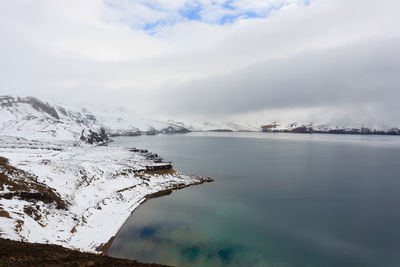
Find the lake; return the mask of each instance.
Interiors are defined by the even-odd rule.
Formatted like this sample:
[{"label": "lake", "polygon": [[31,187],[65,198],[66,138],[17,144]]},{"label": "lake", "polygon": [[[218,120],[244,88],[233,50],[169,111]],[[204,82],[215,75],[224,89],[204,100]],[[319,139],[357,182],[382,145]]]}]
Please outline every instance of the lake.
[{"label": "lake", "polygon": [[400,136],[363,136],[267,133],[191,133],[180,135],[165,135],[116,138],[112,145],[145,148],[173,162],[174,168],[183,173],[213,177],[216,182],[189,187],[166,196],[149,200],[138,208],[125,224],[115,239],[109,251],[110,256],[136,259],[145,262],[153,262],[178,266],[400,266]]}]

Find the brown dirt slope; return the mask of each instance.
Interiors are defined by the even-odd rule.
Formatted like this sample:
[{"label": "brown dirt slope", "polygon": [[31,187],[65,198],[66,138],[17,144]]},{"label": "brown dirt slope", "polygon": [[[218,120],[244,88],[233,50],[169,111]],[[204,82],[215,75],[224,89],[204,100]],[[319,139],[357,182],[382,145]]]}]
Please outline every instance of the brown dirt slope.
[{"label": "brown dirt slope", "polygon": [[0,266],[11,266],[9,267],[18,266],[136,266],[143,267],[164,266],[166,265],[151,264],[147,264],[125,259],[121,259],[89,253],[85,253],[68,249],[61,246],[44,244],[28,243],[9,240],[0,238]]},{"label": "brown dirt slope", "polygon": [[58,209],[67,209],[68,203],[62,199],[60,197],[53,189],[42,183],[38,182],[35,176],[26,172],[16,168],[10,165],[8,159],[0,156],[0,191],[4,191],[5,187],[11,192],[4,194],[0,194],[0,198],[4,198],[9,199],[16,197],[29,201],[33,202],[41,201],[45,203],[56,203]]}]

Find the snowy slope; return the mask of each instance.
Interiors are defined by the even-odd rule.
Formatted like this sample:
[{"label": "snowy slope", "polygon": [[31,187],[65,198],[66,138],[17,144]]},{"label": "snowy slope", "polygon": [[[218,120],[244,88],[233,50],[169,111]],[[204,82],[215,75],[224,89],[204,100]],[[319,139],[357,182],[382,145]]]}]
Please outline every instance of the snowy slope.
[{"label": "snowy slope", "polygon": [[183,133],[188,131],[184,126],[173,124],[175,123],[163,122],[147,118],[143,118],[137,115],[128,112],[124,112],[115,110],[110,110],[106,112],[93,108],[96,115],[98,122],[105,128],[107,133],[111,135],[128,135],[131,133],[133,136],[135,133],[142,134],[173,133]]},{"label": "snowy slope", "polygon": [[191,131],[227,131],[240,132],[257,131],[261,131],[260,125],[253,125],[248,123],[244,123],[224,121],[201,121],[195,120],[188,122],[170,120],[167,122],[184,127]]},{"label": "snowy slope", "polygon": [[259,123],[234,122],[230,121],[198,121],[194,120],[189,122],[175,121],[171,120],[167,122],[184,127],[191,131],[199,132],[208,131],[243,132],[257,132],[261,131],[270,132],[282,132],[305,133],[329,133],[352,134],[369,134],[392,135],[400,135],[400,128],[387,125],[381,125],[364,123],[344,124],[334,124],[326,122],[319,123],[311,122],[273,122],[265,124]]},{"label": "snowy slope", "polygon": [[32,139],[47,140],[79,140],[83,130],[86,136],[90,130],[98,132],[101,126],[97,121],[94,115],[85,109],[70,110],[60,106],[47,103],[32,97],[24,97],[0,96],[0,135],[6,135],[23,137]]},{"label": "snowy slope", "polygon": [[33,242],[56,244],[85,251],[96,252],[114,236],[122,225],[135,209],[151,194],[168,189],[174,189],[209,181],[207,178],[189,176],[170,170],[156,174],[147,171],[147,166],[153,166],[157,164],[140,152],[133,152],[129,149],[120,147],[92,146],[77,142],[51,142],[35,141],[14,137],[0,136],[0,158],[7,158],[10,162],[0,165],[0,232],[0,236],[4,238]]},{"label": "snowy slope", "polygon": [[82,134],[86,137],[90,135],[90,131],[98,133],[103,127],[108,135],[131,135],[142,134],[173,133],[182,133],[188,131],[183,127],[178,125],[140,118],[129,114],[115,111],[111,112],[104,112],[100,111],[92,112],[85,108],[70,107],[65,105],[48,103],[32,97],[0,96],[0,135],[7,135],[25,137],[32,139],[45,140],[79,140]]},{"label": "snowy slope", "polygon": [[282,132],[305,133],[322,133],[345,134],[366,134],[389,135],[400,135],[400,129],[396,127],[380,125],[364,124],[360,123],[356,124],[347,124],[337,125],[325,123],[326,124],[308,123],[293,122],[287,123],[282,123],[275,122],[267,124],[261,126],[262,130],[266,132]]},{"label": "snowy slope", "polygon": [[175,171],[169,162],[164,162],[153,154],[144,151],[126,148],[88,145],[94,137],[97,144],[105,140],[102,129],[106,128],[112,133],[128,133],[132,131],[150,131],[151,134],[160,132],[173,133],[188,130],[173,124],[131,119],[112,114],[97,116],[85,109],[47,103],[31,97],[0,96],[0,237],[30,242],[49,243],[91,252],[100,252],[102,247],[111,239],[134,210],[150,196],[155,193],[210,181],[209,178],[188,176]]}]

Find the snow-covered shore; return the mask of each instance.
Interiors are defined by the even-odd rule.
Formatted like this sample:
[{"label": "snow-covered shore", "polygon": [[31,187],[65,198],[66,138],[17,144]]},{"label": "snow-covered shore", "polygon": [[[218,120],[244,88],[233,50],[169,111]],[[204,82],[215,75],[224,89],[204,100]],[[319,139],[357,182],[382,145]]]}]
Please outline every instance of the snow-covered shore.
[{"label": "snow-covered shore", "polygon": [[[150,195],[164,190],[181,188],[194,184],[209,182],[209,178],[189,176],[171,170],[167,170],[157,173],[146,171],[146,167],[154,163],[139,152],[133,152],[126,148],[88,145],[74,141],[57,141],[51,142],[30,140],[8,136],[0,136],[0,157],[8,159],[7,163],[0,166],[1,179],[0,188],[0,237],[31,242],[58,244],[67,247],[92,252],[101,252],[102,247],[113,237],[131,214]],[[57,196],[58,202],[48,196]],[[26,195],[21,195],[21,191],[29,191]]]}]

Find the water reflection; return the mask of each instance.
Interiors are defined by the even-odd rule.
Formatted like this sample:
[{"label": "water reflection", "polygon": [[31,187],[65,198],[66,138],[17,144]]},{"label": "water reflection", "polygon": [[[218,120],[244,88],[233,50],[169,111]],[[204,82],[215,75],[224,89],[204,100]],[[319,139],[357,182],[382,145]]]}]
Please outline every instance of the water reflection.
[{"label": "water reflection", "polygon": [[[160,259],[165,259],[166,262],[178,265],[210,265],[214,266],[221,265],[243,264],[243,256],[250,251],[243,246],[239,244],[216,242],[211,239],[207,239],[196,230],[192,228],[189,228],[184,225],[169,225],[155,224],[130,228],[120,234],[122,238],[118,239],[113,245],[113,251],[124,250],[128,241],[130,250],[134,254],[140,254],[143,259],[148,255],[149,259],[156,257]],[[164,249],[158,250],[158,255],[154,255],[153,247],[160,247]],[[171,257],[176,260],[171,262]],[[246,256],[246,263],[248,263],[248,259]]]}]

